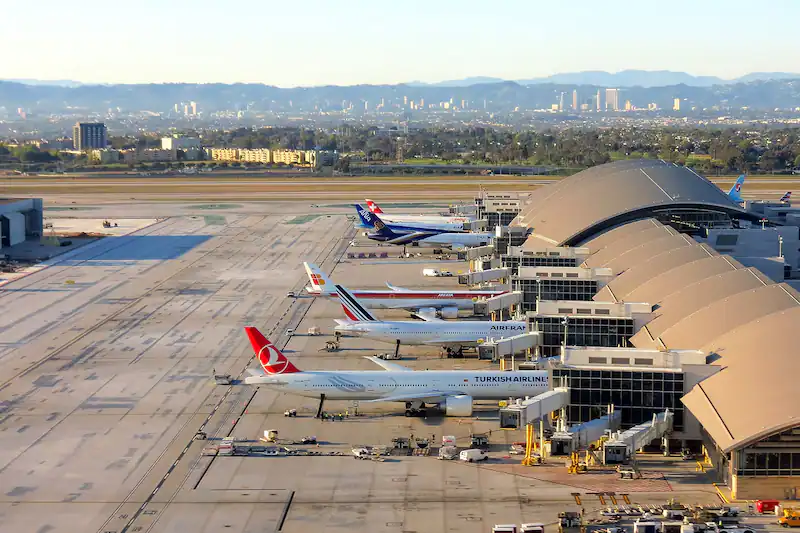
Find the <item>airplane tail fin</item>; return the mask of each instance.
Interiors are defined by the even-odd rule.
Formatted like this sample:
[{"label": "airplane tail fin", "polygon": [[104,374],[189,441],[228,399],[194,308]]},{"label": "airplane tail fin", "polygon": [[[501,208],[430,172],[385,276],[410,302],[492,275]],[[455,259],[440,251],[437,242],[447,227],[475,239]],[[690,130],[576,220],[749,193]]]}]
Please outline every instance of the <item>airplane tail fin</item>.
[{"label": "airplane tail fin", "polygon": [[333,292],[333,284],[316,264],[305,262],[303,264],[311,284],[309,288],[309,292],[327,294]]},{"label": "airplane tail fin", "polygon": [[357,322],[374,322],[378,321],[348,290],[340,285],[336,285],[336,290],[341,304],[347,317],[351,320]]},{"label": "airplane tail fin", "polygon": [[267,339],[263,335],[257,328],[248,326],[244,328],[253,349],[262,367],[266,373],[271,375],[280,374],[297,373],[301,371],[296,367],[286,358],[282,352]]},{"label": "airplane tail fin", "polygon": [[744,184],[745,180],[745,174],[743,174],[738,177],[736,181],[730,190],[729,189],[728,196],[735,202],[742,202],[743,200],[741,196],[741,190]]},{"label": "airplane tail fin", "polygon": [[361,226],[368,228],[373,228],[377,219],[377,215],[364,208],[359,204],[354,204],[357,214],[360,220]]},{"label": "airplane tail fin", "polygon": [[785,203],[786,203],[790,202],[792,193],[791,191],[787,191],[780,199],[780,202]]},{"label": "airplane tail fin", "polygon": [[378,205],[370,199],[365,199],[368,209],[373,213],[380,214],[384,214],[384,213]]}]

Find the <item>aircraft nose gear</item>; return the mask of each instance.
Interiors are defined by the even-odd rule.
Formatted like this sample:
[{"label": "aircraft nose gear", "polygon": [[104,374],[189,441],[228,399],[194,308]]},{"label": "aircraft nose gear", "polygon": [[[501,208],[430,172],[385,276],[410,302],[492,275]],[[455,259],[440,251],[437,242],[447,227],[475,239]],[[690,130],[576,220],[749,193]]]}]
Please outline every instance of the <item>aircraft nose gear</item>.
[{"label": "aircraft nose gear", "polygon": [[463,352],[463,348],[461,347],[457,348],[459,349],[454,350],[448,347],[447,349],[446,347],[446,354],[447,358],[462,358],[464,357]]},{"label": "aircraft nose gear", "polygon": [[423,416],[423,417],[427,415],[426,407],[424,403],[420,401],[415,401],[413,402],[406,402],[405,417]]}]

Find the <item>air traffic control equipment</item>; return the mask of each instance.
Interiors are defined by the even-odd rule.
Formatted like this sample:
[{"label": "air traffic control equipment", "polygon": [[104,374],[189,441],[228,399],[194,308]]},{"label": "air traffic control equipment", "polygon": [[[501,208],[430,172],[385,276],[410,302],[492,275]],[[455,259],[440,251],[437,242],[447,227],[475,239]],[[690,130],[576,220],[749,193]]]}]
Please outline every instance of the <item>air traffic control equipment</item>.
[{"label": "air traffic control equipment", "polygon": [[586,449],[590,444],[598,441],[609,431],[615,431],[619,428],[621,420],[621,411],[615,410],[613,406],[609,406],[607,414],[599,418],[581,424],[575,425],[567,429],[563,427],[563,423],[559,420],[562,427],[558,428],[551,436],[550,456],[567,456],[581,449]]},{"label": "air traffic control equipment", "polygon": [[459,284],[466,285],[476,285],[486,282],[507,279],[511,277],[511,269],[507,268],[495,268],[493,269],[478,271],[459,275],[458,278]]},{"label": "air traffic control equipment", "polygon": [[500,339],[492,339],[478,346],[478,351],[479,359],[497,361],[507,356],[512,356],[530,350],[539,344],[539,332],[531,332]]},{"label": "air traffic control equipment", "polygon": [[622,432],[612,435],[610,439],[603,444],[603,464],[620,464],[628,461],[635,462],[635,453],[658,438],[662,439],[665,455],[669,455],[669,435],[672,431],[674,415],[671,411],[667,410],[661,413],[653,415],[652,421],[645,422]]}]

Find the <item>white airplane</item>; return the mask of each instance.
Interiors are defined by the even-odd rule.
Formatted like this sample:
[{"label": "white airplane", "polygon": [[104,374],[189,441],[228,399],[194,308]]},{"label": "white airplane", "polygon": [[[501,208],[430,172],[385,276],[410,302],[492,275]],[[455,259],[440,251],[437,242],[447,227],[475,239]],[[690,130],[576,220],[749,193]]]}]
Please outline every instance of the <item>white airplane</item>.
[{"label": "white airplane", "polygon": [[399,352],[400,344],[441,346],[447,349],[448,355],[462,355],[463,347],[477,346],[489,339],[513,336],[528,332],[528,322],[510,321],[444,321],[421,315],[422,321],[379,321],[346,289],[340,285],[335,285],[337,294],[349,320],[336,320],[337,324],[334,330],[396,345],[396,352]]},{"label": "white airplane", "polygon": [[407,233],[397,233],[384,223],[377,215],[373,214],[376,233],[367,235],[370,239],[384,242],[389,244],[402,245],[412,244],[423,247],[444,248],[455,250],[460,250],[470,247],[484,246],[489,244],[495,236],[489,233],[428,232],[421,230],[412,231]]},{"label": "white airplane", "polygon": [[389,214],[384,212],[375,202],[370,199],[365,199],[368,208],[372,213],[379,214],[384,221],[390,224],[394,223],[413,222],[433,222],[458,223],[462,224],[474,221],[474,217],[464,216],[431,215],[415,214]]},{"label": "white airplane", "polygon": [[321,399],[316,416],[320,417],[325,399],[336,400],[356,400],[366,402],[405,402],[407,416],[423,414],[427,404],[439,405],[447,416],[471,416],[473,400],[498,400],[513,397],[533,396],[549,391],[547,371],[414,371],[406,367],[371,357],[367,358],[383,367],[385,371],[301,371],[286,358],[282,352],[253,327],[246,327],[245,330],[263,370],[249,369],[250,376],[245,378],[245,384],[264,385],[289,394]]},{"label": "white airplane", "polygon": [[[475,300],[501,295],[507,292],[502,290],[414,290],[397,287],[387,283],[388,290],[353,290],[353,295],[362,301],[365,307],[372,309],[407,309],[420,316],[425,315],[434,317],[438,315],[442,318],[458,318],[459,309],[470,310],[474,309]],[[315,264],[303,262],[311,284],[305,288],[307,293],[314,296],[331,297],[337,297],[335,286]]]}]

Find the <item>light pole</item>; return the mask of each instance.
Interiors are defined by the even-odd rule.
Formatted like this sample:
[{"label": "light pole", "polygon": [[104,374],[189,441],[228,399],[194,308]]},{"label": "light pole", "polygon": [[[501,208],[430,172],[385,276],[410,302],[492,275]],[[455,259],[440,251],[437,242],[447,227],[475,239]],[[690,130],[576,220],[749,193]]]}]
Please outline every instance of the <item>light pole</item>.
[{"label": "light pole", "polygon": [[783,258],[782,247],[783,243],[783,239],[782,236],[779,235],[779,257],[782,258]]}]

